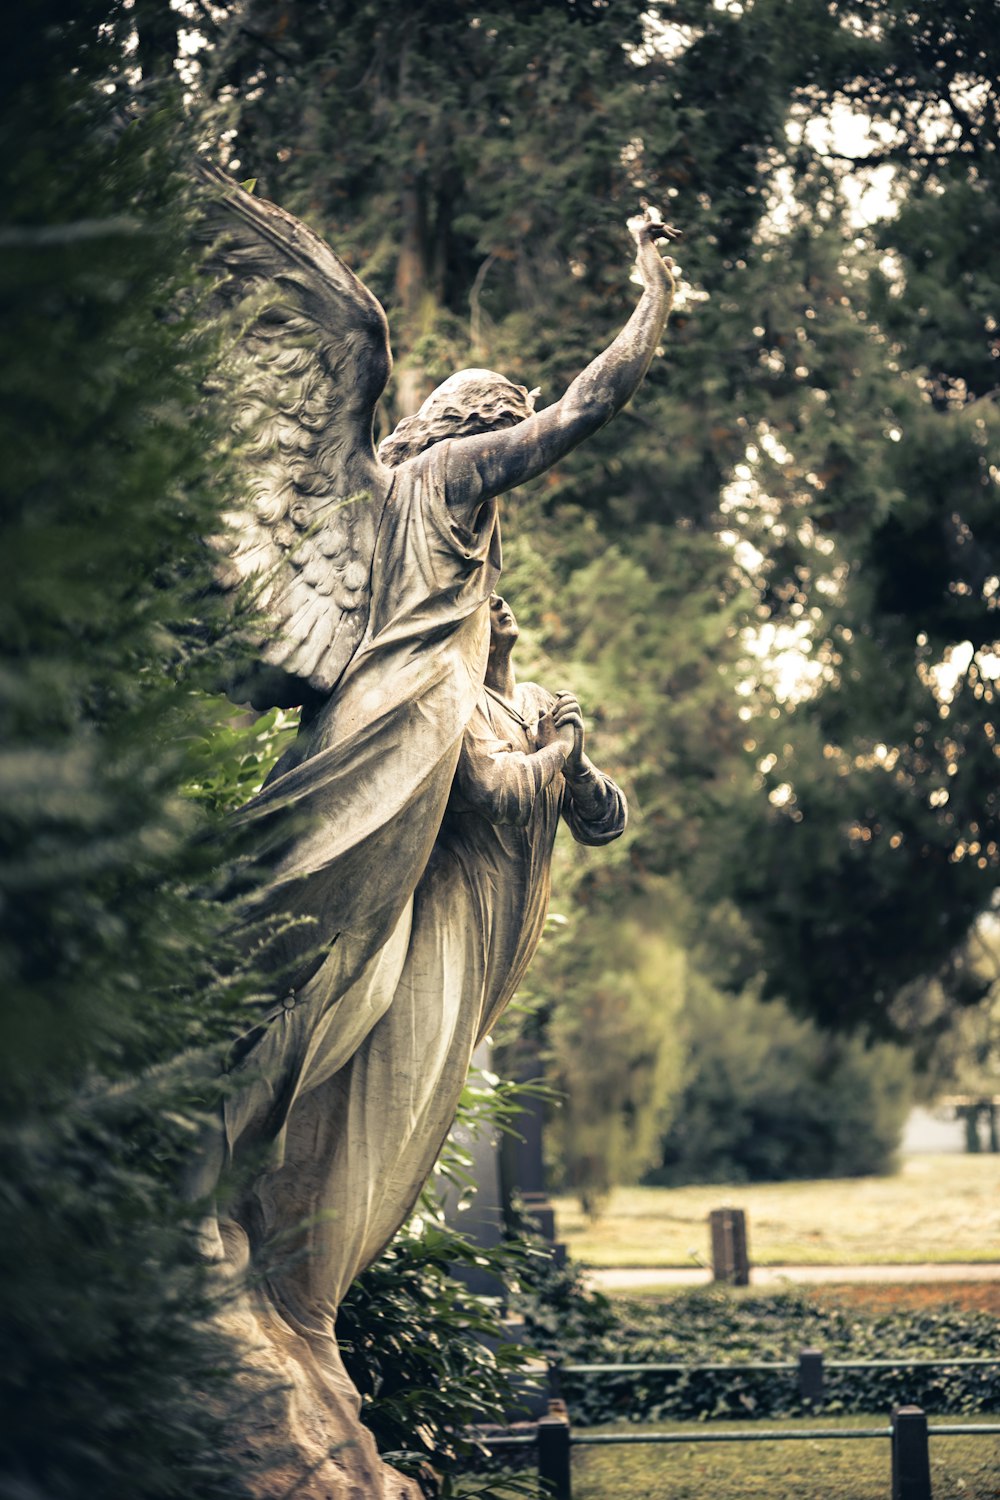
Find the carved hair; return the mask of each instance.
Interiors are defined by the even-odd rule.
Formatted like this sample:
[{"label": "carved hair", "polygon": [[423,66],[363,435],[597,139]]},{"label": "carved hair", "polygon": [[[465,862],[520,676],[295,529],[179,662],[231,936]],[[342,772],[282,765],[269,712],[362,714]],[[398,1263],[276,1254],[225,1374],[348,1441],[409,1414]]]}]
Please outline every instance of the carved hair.
[{"label": "carved hair", "polygon": [[378,455],[382,463],[394,467],[419,454],[445,438],[462,437],[513,426],[534,414],[533,394],[503,376],[487,370],[469,369],[456,373],[434,390],[414,415],[404,418],[379,446]]}]

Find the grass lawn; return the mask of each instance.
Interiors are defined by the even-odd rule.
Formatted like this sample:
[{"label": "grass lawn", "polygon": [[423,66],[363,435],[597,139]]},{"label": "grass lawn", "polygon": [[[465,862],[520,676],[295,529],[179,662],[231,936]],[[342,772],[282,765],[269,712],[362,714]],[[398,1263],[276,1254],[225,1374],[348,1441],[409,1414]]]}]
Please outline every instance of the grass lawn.
[{"label": "grass lawn", "polygon": [[573,1198],[556,1198],[558,1232],[574,1259],[596,1267],[689,1266],[709,1261],[707,1215],[712,1208],[732,1206],[747,1210],[751,1260],[758,1265],[807,1264],[895,1264],[1000,1261],[1000,1155],[955,1155],[907,1157],[899,1173],[889,1177],[758,1184],[615,1189],[601,1218],[589,1223]]},{"label": "grass lawn", "polygon": [[[890,1488],[890,1447],[888,1439],[866,1441],[826,1439],[745,1444],[640,1445],[574,1448],[572,1456],[573,1500],[607,1500],[619,1496],[641,1496],[645,1500],[715,1500],[736,1495],[743,1500],[859,1500],[887,1500]],[[1000,1491],[1000,1438],[993,1436],[932,1438],[930,1446],[932,1489],[935,1500],[995,1500]],[[871,1417],[823,1417],[761,1423],[769,1431],[813,1427],[844,1429],[888,1426],[887,1415]],[[705,1423],[653,1424],[647,1430],[707,1432]],[[637,1424],[620,1423],[585,1430],[589,1432],[641,1432]],[[752,1423],[711,1423],[711,1432],[752,1430]]]}]

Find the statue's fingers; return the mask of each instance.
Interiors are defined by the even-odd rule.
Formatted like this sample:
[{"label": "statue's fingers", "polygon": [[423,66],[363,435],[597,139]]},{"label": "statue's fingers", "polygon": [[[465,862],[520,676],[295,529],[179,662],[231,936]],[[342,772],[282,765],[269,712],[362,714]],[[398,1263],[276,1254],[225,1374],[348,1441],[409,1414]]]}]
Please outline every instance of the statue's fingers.
[{"label": "statue's fingers", "polygon": [[568,710],[558,714],[555,720],[557,727],[561,728],[568,725],[576,727],[581,731],[585,728],[582,714],[577,710]]}]

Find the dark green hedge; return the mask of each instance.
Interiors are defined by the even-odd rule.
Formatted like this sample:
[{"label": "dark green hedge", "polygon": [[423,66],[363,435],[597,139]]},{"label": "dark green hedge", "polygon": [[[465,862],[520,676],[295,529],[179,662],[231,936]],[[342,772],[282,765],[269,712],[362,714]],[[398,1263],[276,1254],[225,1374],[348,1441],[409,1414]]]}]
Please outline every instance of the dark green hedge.
[{"label": "dark green hedge", "polygon": [[[712,1288],[660,1301],[615,1301],[615,1327],[602,1336],[558,1345],[562,1362],[655,1362],[685,1364],[796,1361],[803,1347],[819,1348],[827,1359],[993,1358],[997,1353],[998,1320],[991,1315],[942,1305],[933,1310],[870,1313],[793,1291],[767,1295],[742,1295]],[[565,1376],[562,1383],[573,1421],[588,1425],[624,1417],[637,1420],[752,1417],[769,1418],[803,1413],[794,1372],[733,1373],[695,1370],[681,1375]],[[916,1402],[929,1412],[959,1414],[996,1410],[1000,1401],[1000,1368],[985,1370],[894,1371],[890,1370],[828,1371],[823,1409],[829,1412],[886,1412],[900,1402]]]}]

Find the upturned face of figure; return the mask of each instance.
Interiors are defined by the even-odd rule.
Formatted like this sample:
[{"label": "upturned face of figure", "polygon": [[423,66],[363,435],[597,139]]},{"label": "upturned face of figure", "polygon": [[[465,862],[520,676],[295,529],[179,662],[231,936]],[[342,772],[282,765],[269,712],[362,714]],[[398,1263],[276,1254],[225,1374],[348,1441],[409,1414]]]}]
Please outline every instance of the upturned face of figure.
[{"label": "upturned face of figure", "polygon": [[489,600],[491,630],[490,655],[509,654],[519,636],[519,628],[512,611],[504,599],[494,592]]}]

